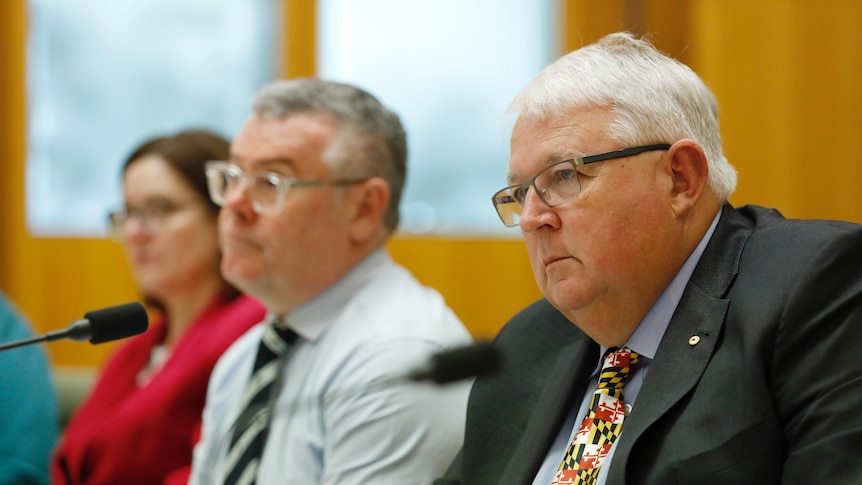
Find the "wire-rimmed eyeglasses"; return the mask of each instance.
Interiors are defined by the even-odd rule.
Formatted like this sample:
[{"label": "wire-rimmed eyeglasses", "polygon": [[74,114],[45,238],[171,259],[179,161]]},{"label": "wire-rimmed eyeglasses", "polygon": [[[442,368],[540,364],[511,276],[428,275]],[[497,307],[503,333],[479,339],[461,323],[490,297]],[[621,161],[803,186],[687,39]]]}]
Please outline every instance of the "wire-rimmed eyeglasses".
[{"label": "wire-rimmed eyeglasses", "polygon": [[243,183],[246,187],[254,211],[259,214],[266,214],[275,215],[281,211],[285,194],[290,188],[324,186],[338,186],[358,184],[365,182],[369,178],[339,179],[326,181],[320,180],[299,180],[272,172],[258,172],[246,174],[243,169],[236,165],[223,161],[210,161],[205,164],[205,171],[208,183],[209,194],[215,204],[223,206],[228,197]]},{"label": "wire-rimmed eyeglasses", "polygon": [[656,144],[622,149],[604,153],[564,160],[545,167],[530,179],[520,184],[507,187],[499,191],[492,196],[492,202],[502,222],[509,227],[517,226],[520,222],[520,218],[528,190],[532,186],[543,203],[550,207],[557,206],[575,198],[579,194],[581,189],[577,166],[603,161],[627,157],[650,151],[667,150],[672,146],[667,144]]}]

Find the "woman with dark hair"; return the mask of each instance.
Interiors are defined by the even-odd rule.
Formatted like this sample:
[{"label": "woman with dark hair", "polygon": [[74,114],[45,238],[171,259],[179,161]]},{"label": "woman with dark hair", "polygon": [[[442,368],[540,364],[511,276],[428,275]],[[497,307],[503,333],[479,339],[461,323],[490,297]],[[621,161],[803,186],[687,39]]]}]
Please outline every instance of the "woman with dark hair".
[{"label": "woman with dark hair", "polygon": [[136,283],[155,317],[146,333],[128,340],[109,360],[90,395],[70,421],[52,459],[52,480],[58,484],[128,484],[187,483],[194,445],[198,439],[207,383],[218,357],[246,330],[264,319],[265,311],[257,301],[241,294],[221,277],[220,252],[217,231],[218,207],[209,200],[204,169],[205,161],[228,159],[229,142],[207,131],[184,131],[172,136],[153,138],[134,150],[123,166],[124,209],[110,214],[111,227],[125,245]]}]

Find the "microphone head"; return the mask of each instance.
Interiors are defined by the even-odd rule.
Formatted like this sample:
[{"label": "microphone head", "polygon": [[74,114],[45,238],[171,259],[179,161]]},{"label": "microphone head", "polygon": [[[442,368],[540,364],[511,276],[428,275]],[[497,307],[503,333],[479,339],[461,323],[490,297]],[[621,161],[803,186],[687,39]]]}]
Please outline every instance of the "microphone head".
[{"label": "microphone head", "polygon": [[498,371],[502,366],[502,358],[496,347],[491,342],[484,342],[436,354],[431,359],[430,369],[421,375],[415,375],[414,379],[418,377],[430,380],[438,384],[444,384],[476,376],[486,375]]},{"label": "microphone head", "polygon": [[121,339],[140,334],[146,331],[148,327],[148,315],[143,305],[138,301],[87,312],[83,318],[90,323],[90,343],[95,344]]}]

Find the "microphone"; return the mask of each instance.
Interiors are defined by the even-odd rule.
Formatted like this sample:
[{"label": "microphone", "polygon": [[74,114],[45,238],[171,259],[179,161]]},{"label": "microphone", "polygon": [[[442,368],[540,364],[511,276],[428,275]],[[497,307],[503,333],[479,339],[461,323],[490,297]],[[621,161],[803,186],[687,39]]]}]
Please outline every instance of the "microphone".
[{"label": "microphone", "polygon": [[417,381],[431,381],[438,384],[445,384],[477,376],[481,376],[493,373],[499,370],[503,364],[499,351],[490,342],[483,342],[435,354],[430,359],[427,364],[408,373],[406,377],[410,380]]},{"label": "microphone", "polygon": [[143,305],[137,301],[124,304],[86,312],[83,319],[75,321],[65,329],[51,332],[41,336],[0,345],[0,351],[40,342],[49,342],[66,338],[76,341],[89,340],[92,345],[125,338],[143,333],[148,329],[148,316]]}]

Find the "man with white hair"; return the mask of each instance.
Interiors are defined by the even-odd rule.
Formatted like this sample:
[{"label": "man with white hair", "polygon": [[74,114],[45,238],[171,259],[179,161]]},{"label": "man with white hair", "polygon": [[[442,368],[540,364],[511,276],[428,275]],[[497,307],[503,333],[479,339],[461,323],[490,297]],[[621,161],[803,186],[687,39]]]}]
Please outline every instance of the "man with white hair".
[{"label": "man with white hair", "polygon": [[727,201],[735,186],[737,175],[722,153],[715,98],[699,77],[687,67],[627,33],[615,33],[563,57],[542,71],[517,97],[510,108],[517,116],[512,134],[507,186],[491,197],[503,224],[521,227],[536,281],[545,298],[519,312],[495,339],[509,365],[501,374],[477,379],[470,395],[464,447],[439,484],[615,484],[862,483],[862,378],[862,226],[842,222],[788,220],[776,211],[755,206],[733,207]]}]

